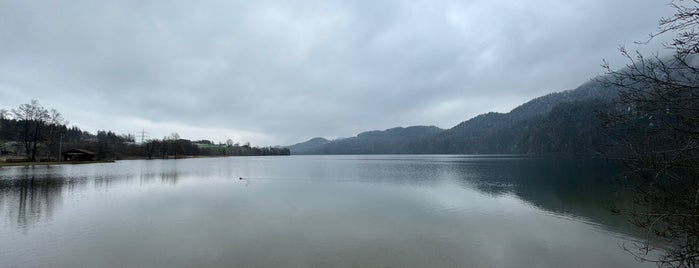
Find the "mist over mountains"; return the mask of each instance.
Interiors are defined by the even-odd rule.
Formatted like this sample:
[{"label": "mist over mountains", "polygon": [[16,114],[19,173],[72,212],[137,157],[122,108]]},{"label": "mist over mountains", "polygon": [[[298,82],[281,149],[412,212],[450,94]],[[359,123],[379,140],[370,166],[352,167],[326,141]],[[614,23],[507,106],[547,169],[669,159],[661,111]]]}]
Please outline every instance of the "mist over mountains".
[{"label": "mist over mountains", "polygon": [[318,137],[289,147],[292,154],[526,154],[572,156],[592,156],[613,150],[612,142],[600,128],[601,124],[599,113],[614,110],[614,100],[618,95],[618,89],[604,86],[600,79],[593,79],[574,89],[550,94],[536,98],[519,106],[507,113],[492,112],[479,115],[446,130],[431,126],[422,126],[398,127],[380,131],[376,130],[361,133],[354,137],[334,140],[329,140]]}]

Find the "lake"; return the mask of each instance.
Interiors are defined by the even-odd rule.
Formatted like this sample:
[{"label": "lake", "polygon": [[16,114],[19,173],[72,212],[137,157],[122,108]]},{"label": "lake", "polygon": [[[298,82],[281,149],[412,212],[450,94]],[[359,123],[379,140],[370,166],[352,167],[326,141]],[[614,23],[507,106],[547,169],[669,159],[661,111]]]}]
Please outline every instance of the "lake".
[{"label": "lake", "polygon": [[615,181],[622,171],[618,164],[601,161],[583,161],[497,156],[354,155],[339,156],[236,157],[169,160],[135,160],[98,164],[0,168],[0,267],[362,267],[655,267],[651,264],[639,263],[620,247],[642,237],[623,217],[610,215],[610,207],[615,200]]}]

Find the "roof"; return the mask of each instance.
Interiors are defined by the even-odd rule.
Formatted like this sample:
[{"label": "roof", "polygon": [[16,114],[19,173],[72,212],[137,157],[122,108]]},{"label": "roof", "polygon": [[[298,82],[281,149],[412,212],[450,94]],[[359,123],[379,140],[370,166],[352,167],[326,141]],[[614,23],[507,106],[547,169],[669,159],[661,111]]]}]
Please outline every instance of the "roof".
[{"label": "roof", "polygon": [[95,155],[97,154],[93,152],[85,149],[71,149],[73,150],[64,151],[63,154],[70,153],[81,153],[93,155]]}]

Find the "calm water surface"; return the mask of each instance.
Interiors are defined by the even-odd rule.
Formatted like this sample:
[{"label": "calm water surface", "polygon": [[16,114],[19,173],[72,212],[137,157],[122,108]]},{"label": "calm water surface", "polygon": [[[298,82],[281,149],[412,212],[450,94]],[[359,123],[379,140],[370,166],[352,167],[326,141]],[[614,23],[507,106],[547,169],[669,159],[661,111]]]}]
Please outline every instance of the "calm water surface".
[{"label": "calm water surface", "polygon": [[636,232],[621,218],[609,215],[609,207],[613,201],[614,181],[621,171],[617,165],[601,162],[519,158],[503,156],[292,156],[288,157],[242,157],[174,160],[126,161],[104,164],[0,168],[0,267],[286,267],[644,267],[620,248],[621,244],[632,242]]}]

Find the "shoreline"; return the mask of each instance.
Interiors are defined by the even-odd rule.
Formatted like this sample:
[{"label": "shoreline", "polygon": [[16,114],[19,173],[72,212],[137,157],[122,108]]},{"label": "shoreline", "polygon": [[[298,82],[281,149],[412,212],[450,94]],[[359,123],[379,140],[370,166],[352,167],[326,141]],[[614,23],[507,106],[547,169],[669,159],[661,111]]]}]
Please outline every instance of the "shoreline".
[{"label": "shoreline", "polygon": [[26,166],[39,166],[62,165],[67,165],[86,164],[107,163],[111,163],[116,162],[113,160],[98,160],[94,161],[64,161],[60,162],[56,161],[44,162],[18,162],[14,163],[0,162],[0,167]]},{"label": "shoreline", "polygon": [[62,165],[91,164],[106,163],[113,163],[117,161],[140,160],[177,160],[184,159],[207,158],[213,158],[234,157],[238,157],[236,156],[207,155],[197,155],[193,156],[183,156],[163,158],[157,158],[137,157],[128,157],[119,159],[107,160],[81,161],[65,161],[57,162],[59,161],[36,162],[6,162],[0,157],[0,167],[27,166],[39,166]]}]

